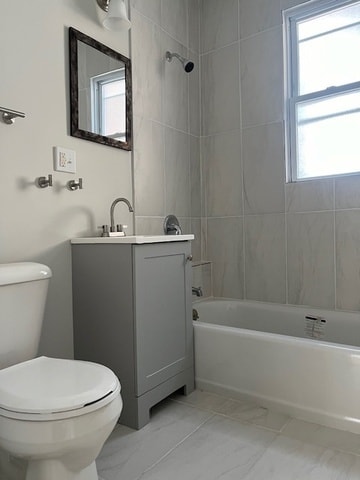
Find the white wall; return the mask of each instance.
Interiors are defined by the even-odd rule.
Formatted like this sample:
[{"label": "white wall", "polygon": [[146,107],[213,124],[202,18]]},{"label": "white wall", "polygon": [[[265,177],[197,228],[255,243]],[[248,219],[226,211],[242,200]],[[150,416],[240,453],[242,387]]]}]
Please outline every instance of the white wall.
[{"label": "white wall", "polygon": [[[109,210],[112,200],[119,196],[125,196],[133,203],[131,153],[74,138],[69,135],[69,104],[68,27],[72,26],[125,55],[129,54],[128,34],[119,34],[105,30],[99,22],[99,11],[94,0],[13,0],[1,3],[0,24],[0,105],[25,112],[27,118],[16,120],[15,125],[9,126],[0,121],[0,262],[27,261],[38,261],[49,265],[53,271],[46,311],[40,353],[56,356],[71,357],[73,353],[72,336],[71,258],[69,238],[98,234],[97,226],[109,222]],[[76,175],[53,172],[52,148],[56,145],[75,150],[77,155],[77,171]],[[53,173],[54,188],[39,189],[35,185],[35,178]],[[84,190],[71,192],[64,188],[67,180],[83,177]],[[132,219],[125,206],[121,204],[116,212],[119,222],[132,225]]]}]

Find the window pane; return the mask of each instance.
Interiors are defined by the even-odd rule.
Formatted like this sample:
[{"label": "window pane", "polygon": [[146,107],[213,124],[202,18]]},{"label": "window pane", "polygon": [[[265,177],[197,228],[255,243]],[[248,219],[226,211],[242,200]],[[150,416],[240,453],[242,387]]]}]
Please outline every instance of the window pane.
[{"label": "window pane", "polygon": [[119,95],[110,97],[104,99],[103,108],[103,123],[104,135],[119,139],[124,141],[124,137],[126,126],[125,124],[126,118],[124,115],[120,115],[119,112],[124,112],[126,108],[125,101],[125,95]]},{"label": "window pane", "polygon": [[103,88],[103,96],[106,98],[112,96],[114,96],[125,93],[125,80],[119,80],[117,81],[113,81],[106,83],[104,83]]},{"label": "window pane", "polygon": [[360,80],[360,58],[359,54],[360,48],[360,25],[353,23],[360,22],[360,6],[359,4],[344,8],[330,14],[326,14],[310,20],[299,22],[298,27],[299,51],[299,95],[326,89],[331,86],[340,86]]},{"label": "window pane", "polygon": [[126,137],[125,133],[126,129],[126,86],[125,71],[123,67],[91,78],[91,85],[93,102],[92,107],[92,125],[93,131],[102,135],[119,140],[126,141]]},{"label": "window pane", "polygon": [[111,81],[102,85],[102,123],[101,121],[103,135],[125,141],[124,135],[126,118],[125,111],[126,113],[125,82],[125,78],[117,81]]},{"label": "window pane", "polygon": [[320,100],[298,104],[296,108],[297,126],[297,178],[305,178],[360,172],[360,91],[351,93],[335,96]]},{"label": "window pane", "polygon": [[360,16],[360,3],[358,2],[345,7],[343,7],[329,13],[326,13],[310,19],[298,23],[298,41],[305,40],[311,37],[319,35],[337,29],[349,26],[359,20]]},{"label": "window pane", "polygon": [[360,57],[358,53],[360,50],[360,26],[356,26],[329,34],[327,34],[299,44],[299,94],[301,95],[317,91],[324,90],[331,86],[339,86],[355,82],[360,80]]}]

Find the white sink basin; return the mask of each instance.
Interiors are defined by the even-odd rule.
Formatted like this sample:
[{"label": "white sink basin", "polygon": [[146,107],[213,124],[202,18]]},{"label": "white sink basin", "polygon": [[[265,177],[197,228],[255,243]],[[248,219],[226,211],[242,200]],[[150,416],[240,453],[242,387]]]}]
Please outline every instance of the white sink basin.
[{"label": "white sink basin", "polygon": [[99,237],[77,238],[72,239],[71,242],[73,244],[107,244],[111,243],[128,244],[136,244],[155,243],[170,242],[181,241],[194,240],[194,234],[185,234],[183,235],[140,235],[116,237],[115,236],[109,237]]}]

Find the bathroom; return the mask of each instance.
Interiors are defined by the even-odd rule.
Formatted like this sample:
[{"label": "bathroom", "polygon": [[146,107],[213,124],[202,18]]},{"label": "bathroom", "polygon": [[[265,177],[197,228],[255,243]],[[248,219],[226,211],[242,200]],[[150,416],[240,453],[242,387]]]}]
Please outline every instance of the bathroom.
[{"label": "bathroom", "polygon": [[[17,119],[13,127],[0,122],[0,146],[2,207],[0,237],[1,263],[23,260],[38,261],[51,267],[53,275],[49,290],[40,348],[40,354],[66,358],[73,357],[71,269],[70,238],[97,234],[99,226],[108,222],[110,203],[118,196],[129,198],[135,208],[133,217],[123,205],[116,212],[118,221],[129,225],[129,232],[160,234],[164,217],[171,212],[177,215],[185,231],[194,233],[193,251],[194,261],[212,261],[212,281],[209,280],[209,263],[196,267],[195,277],[216,296],[344,310],[360,310],[360,278],[358,274],[360,227],[359,176],[320,180],[296,184],[285,184],[283,121],[283,72],[281,10],[301,2],[292,0],[132,0],[130,14],[132,25],[130,34],[109,32],[102,27],[95,0],[64,0],[57,2],[17,0],[3,3],[0,20],[3,45],[1,59],[1,105],[25,112],[26,119]],[[132,59],[134,148],[130,153],[69,136],[69,74],[67,40],[70,25]],[[77,174],[53,172],[53,146],[60,146],[77,151]],[[187,76],[176,63],[168,64],[164,59],[166,49],[185,54],[194,61],[196,68]],[[35,178],[53,173],[53,188],[40,189],[35,186]],[[68,180],[83,178],[83,189],[72,192],[65,187]]]}]

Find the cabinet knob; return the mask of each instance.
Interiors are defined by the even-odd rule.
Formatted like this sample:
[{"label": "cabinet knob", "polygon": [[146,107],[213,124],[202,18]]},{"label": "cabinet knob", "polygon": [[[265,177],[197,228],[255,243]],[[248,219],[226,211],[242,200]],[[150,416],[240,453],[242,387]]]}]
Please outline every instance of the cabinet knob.
[{"label": "cabinet knob", "polygon": [[192,261],[193,259],[193,254],[192,256],[191,254],[187,256],[187,261]]}]

